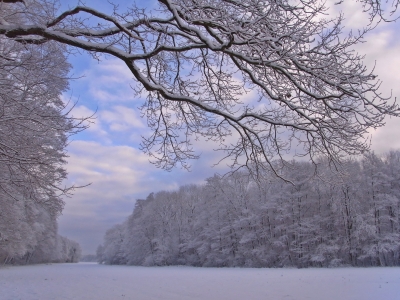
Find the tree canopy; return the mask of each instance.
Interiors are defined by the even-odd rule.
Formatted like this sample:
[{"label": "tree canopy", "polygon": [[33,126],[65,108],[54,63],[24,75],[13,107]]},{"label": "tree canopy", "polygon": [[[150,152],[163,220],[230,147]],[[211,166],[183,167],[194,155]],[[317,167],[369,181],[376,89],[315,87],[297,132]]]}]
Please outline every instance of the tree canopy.
[{"label": "tree canopy", "polygon": [[[151,155],[157,166],[168,170],[178,165],[188,168],[188,160],[198,156],[191,142],[200,138],[216,142],[219,149],[224,151],[233,170],[245,166],[257,174],[270,167],[280,176],[273,162],[277,160],[285,161],[285,153],[308,157],[312,161],[319,155],[328,156],[331,162],[339,162],[343,156],[364,153],[369,147],[369,130],[383,126],[385,115],[399,116],[398,106],[379,92],[380,81],[363,63],[363,57],[353,51],[352,47],[361,41],[368,28],[356,35],[343,33],[343,16],[328,18],[324,1],[304,0],[295,1],[279,0],[159,0],[157,10],[149,11],[133,6],[121,14],[115,6],[113,14],[105,14],[93,8],[81,6],[58,13],[56,1],[42,0],[9,1],[1,2],[0,36],[25,44],[41,45],[53,41],[88,51],[95,56],[103,54],[114,56],[124,62],[137,82],[135,92],[147,97],[141,111],[152,131],[151,135],[143,138],[141,148]],[[364,0],[365,10],[369,10],[371,18],[385,18],[379,3],[372,0]],[[395,0],[393,4],[394,12],[399,2]]]}]

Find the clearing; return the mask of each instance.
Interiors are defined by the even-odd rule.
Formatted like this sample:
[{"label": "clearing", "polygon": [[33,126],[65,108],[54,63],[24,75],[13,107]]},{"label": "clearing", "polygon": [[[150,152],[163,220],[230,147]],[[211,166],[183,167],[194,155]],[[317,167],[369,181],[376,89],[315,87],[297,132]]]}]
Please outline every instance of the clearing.
[{"label": "clearing", "polygon": [[20,266],[6,266],[0,268],[0,300],[9,300],[85,299],[108,300],[112,299],[159,300],[195,299],[218,300],[268,299],[275,300],[282,299],[286,300],[295,299],[353,300],[400,299],[400,267],[372,268],[294,269],[258,269],[234,268],[157,267],[110,266],[91,263],[79,263],[77,264],[59,264]]}]

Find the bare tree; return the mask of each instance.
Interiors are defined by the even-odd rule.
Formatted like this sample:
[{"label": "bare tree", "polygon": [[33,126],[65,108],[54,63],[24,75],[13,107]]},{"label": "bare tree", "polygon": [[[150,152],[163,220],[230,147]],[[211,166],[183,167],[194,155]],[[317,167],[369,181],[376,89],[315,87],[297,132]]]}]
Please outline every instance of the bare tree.
[{"label": "bare tree", "polygon": [[[364,11],[368,13],[371,22],[375,20],[387,22],[391,22],[396,20],[400,17],[395,15],[400,4],[400,0],[393,0],[389,1],[389,0],[384,1],[374,0],[359,0],[363,5]],[[339,1],[342,2],[344,1]]]},{"label": "bare tree", "polygon": [[[356,36],[342,36],[342,16],[327,20],[323,1],[305,0],[294,1],[278,0],[159,0],[157,10],[147,11],[135,6],[120,14],[115,6],[113,14],[107,15],[87,6],[79,6],[55,15],[56,3],[46,0],[25,0],[9,4],[1,3],[0,36],[25,44],[43,44],[54,41],[88,51],[95,56],[102,54],[114,56],[125,63],[138,83],[136,93],[146,92],[146,101],[141,109],[152,131],[152,135],[142,139],[142,149],[153,157],[156,165],[167,170],[179,164],[187,168],[187,160],[198,157],[193,149],[192,139],[203,138],[217,142],[228,158],[233,169],[247,166],[258,172],[270,167],[279,175],[272,162],[277,159],[284,161],[284,154],[289,152],[312,159],[317,155],[326,155],[334,162],[339,162],[342,156],[362,153],[369,148],[368,130],[382,126],[386,115],[398,116],[398,107],[378,92],[380,81],[363,65],[362,56],[352,51],[352,47],[361,41],[365,31]],[[251,92],[254,99],[249,100],[244,96]],[[20,21],[12,22],[16,14]]]}]

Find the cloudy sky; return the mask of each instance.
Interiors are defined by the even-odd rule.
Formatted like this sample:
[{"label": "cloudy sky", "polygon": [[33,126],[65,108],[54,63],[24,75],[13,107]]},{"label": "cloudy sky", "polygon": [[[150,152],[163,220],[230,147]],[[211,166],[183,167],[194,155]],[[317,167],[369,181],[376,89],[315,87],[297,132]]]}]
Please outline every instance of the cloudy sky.
[{"label": "cloudy sky", "polygon": [[[99,62],[84,53],[69,57],[73,68],[71,76],[78,79],[72,81],[70,90],[63,95],[65,99],[78,103],[73,113],[76,116],[88,116],[95,113],[95,122],[88,130],[73,137],[68,149],[69,157],[67,166],[69,177],[67,184],[85,185],[91,182],[90,186],[77,190],[71,198],[65,199],[66,204],[62,215],[59,219],[59,233],[79,242],[83,249],[84,254],[94,253],[100,243],[106,230],[115,224],[120,223],[132,212],[136,199],[145,198],[149,193],[167,189],[174,189],[184,184],[199,183],[215,173],[222,173],[227,169],[222,165],[212,167],[222,155],[214,152],[215,145],[210,144],[196,145],[201,158],[192,162],[191,173],[179,168],[168,172],[157,169],[138,148],[142,136],[148,133],[146,121],[141,118],[138,108],[143,100],[135,97],[132,88],[136,84],[127,68],[120,62],[114,59],[104,59]],[[369,68],[375,67],[375,72],[383,82],[382,87],[382,94],[400,97],[400,23],[381,24],[372,32],[367,35],[366,42],[358,47],[357,51],[366,55],[365,62]],[[400,149],[400,119],[387,119],[385,127],[372,132],[372,148],[377,152],[383,152],[392,149]],[[333,8],[331,14],[343,11],[346,17],[345,25],[347,29],[357,30],[367,23],[367,16],[361,12],[359,5],[353,1],[346,0],[344,4]],[[86,0],[86,4],[104,12],[110,12],[111,7],[106,0]],[[156,1],[136,1],[144,7],[151,7]],[[63,5],[73,7],[78,1],[63,1]],[[120,10],[129,5],[130,1],[120,1]]]}]

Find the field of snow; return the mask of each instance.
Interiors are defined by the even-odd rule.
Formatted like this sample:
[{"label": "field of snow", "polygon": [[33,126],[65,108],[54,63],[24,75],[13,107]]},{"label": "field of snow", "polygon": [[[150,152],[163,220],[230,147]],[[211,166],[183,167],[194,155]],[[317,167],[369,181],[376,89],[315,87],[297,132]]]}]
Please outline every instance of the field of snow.
[{"label": "field of snow", "polygon": [[100,300],[104,299],[167,300],[186,299],[228,300],[258,299],[285,300],[296,299],[353,300],[400,299],[400,268],[348,268],[326,269],[256,269],[220,268],[164,267],[105,266],[92,263],[80,263],[78,264],[63,264],[41,265],[9,267],[0,267],[0,299],[4,300],[63,299],[93,299]]}]

